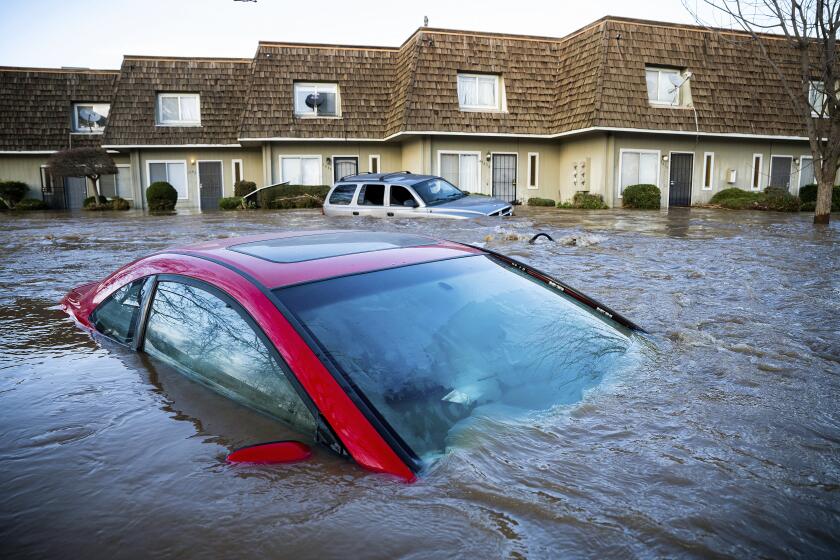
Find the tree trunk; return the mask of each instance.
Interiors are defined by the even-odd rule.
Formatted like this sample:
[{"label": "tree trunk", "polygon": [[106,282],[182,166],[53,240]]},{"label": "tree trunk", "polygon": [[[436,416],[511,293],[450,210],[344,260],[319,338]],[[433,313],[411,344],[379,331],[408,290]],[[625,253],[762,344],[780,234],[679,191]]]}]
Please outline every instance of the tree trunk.
[{"label": "tree trunk", "polygon": [[815,209],[814,224],[828,224],[830,220],[830,216],[832,200],[833,181],[822,179],[818,184],[817,195]]}]

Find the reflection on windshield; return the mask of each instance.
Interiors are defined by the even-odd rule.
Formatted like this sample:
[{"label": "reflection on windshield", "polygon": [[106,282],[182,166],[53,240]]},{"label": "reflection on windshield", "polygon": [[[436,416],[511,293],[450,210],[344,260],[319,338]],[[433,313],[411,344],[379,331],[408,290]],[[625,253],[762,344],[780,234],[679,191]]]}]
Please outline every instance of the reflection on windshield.
[{"label": "reflection on windshield", "polygon": [[433,178],[413,185],[413,188],[426,204],[430,206],[463,198],[466,194],[445,180],[438,178]]},{"label": "reflection on windshield", "polygon": [[291,309],[416,454],[425,460],[445,450],[452,427],[471,416],[514,414],[579,401],[584,390],[598,383],[624,357],[630,343],[627,331],[594,315],[590,310],[525,275],[486,256],[473,256],[346,277],[277,290],[278,297]]}]

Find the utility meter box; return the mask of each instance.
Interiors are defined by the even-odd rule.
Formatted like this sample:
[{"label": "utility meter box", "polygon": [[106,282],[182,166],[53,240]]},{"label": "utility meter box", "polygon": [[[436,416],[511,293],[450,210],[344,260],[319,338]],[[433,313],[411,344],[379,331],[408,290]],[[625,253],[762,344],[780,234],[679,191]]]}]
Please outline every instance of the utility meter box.
[{"label": "utility meter box", "polygon": [[737,170],[735,169],[728,169],[726,175],[726,180],[728,184],[735,184],[737,180]]},{"label": "utility meter box", "polygon": [[585,159],[576,161],[573,163],[572,176],[571,175],[573,189],[576,191],[589,191],[589,176],[591,160],[589,157]]}]

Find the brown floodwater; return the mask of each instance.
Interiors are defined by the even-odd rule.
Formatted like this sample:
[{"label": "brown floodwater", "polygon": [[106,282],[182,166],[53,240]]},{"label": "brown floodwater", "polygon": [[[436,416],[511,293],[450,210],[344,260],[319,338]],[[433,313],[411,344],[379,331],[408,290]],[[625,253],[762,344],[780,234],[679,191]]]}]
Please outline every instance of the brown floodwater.
[{"label": "brown floodwater", "polygon": [[[516,218],[502,221],[387,221],[324,217],[315,211],[193,214],[153,217],[140,214],[2,214],[0,270],[0,557],[355,558],[759,557],[837,557],[840,553],[840,226],[814,228],[808,216],[695,209],[667,212],[520,210]],[[99,278],[128,261],[166,246],[220,237],[277,230],[327,227],[413,231],[486,246],[527,261],[615,308],[650,331],[650,349],[633,366],[609,375],[578,402],[522,419],[478,421],[413,485],[370,473],[321,449],[308,462],[282,467],[230,466],[224,456],[239,445],[291,436],[282,426],[224,399],[140,354],[91,338],[58,310],[56,303],[70,287]],[[557,241],[529,245],[526,240],[537,231],[548,231]]]}]

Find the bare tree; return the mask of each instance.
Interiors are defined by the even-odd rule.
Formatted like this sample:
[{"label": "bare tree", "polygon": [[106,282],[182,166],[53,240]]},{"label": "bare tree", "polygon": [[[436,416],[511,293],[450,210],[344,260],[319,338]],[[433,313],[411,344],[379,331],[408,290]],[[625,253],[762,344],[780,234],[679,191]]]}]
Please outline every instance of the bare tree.
[{"label": "bare tree", "polygon": [[[693,0],[683,0],[683,4],[701,26],[712,27],[701,17],[700,8],[707,8],[722,19],[721,25],[743,30],[757,46],[761,56],[778,76],[794,111],[804,126],[809,140],[815,177],[818,184],[814,224],[828,224],[830,217],[832,190],[840,163],[840,108],[838,104],[838,83],[837,36],[840,29],[840,0],[695,0],[694,5],[688,5]],[[775,48],[769,43],[784,39],[787,48]]]},{"label": "bare tree", "polygon": [[72,148],[54,153],[47,161],[47,167],[50,174],[54,177],[86,177],[93,182],[96,192],[96,205],[99,206],[101,193],[99,180],[102,175],[111,175],[116,174],[118,170],[112,158],[103,148]]}]

